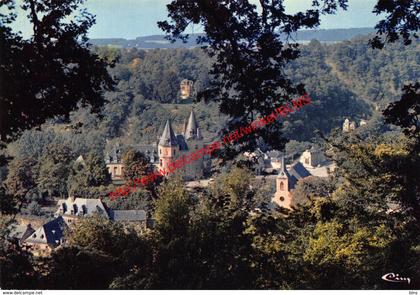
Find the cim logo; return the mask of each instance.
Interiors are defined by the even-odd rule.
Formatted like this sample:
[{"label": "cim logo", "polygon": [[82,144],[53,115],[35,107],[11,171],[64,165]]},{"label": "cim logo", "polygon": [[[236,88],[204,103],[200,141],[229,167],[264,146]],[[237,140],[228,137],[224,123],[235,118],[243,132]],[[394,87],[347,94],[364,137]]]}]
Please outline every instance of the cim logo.
[{"label": "cim logo", "polygon": [[383,274],[382,279],[389,282],[400,283],[408,282],[406,283],[410,284],[410,278],[404,278],[399,275],[400,274],[389,273],[384,275]]}]

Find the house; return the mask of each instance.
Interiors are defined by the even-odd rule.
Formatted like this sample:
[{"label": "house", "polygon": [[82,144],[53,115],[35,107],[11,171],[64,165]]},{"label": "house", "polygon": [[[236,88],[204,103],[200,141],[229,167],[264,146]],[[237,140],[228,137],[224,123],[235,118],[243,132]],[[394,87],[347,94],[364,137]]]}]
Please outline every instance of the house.
[{"label": "house", "polygon": [[68,226],[63,217],[60,216],[48,222],[36,230],[25,239],[22,244],[25,248],[29,250],[36,256],[46,256],[50,254],[50,252],[63,243],[64,232],[68,227]]},{"label": "house", "polygon": [[324,155],[322,151],[313,147],[312,148],[303,152],[299,160],[300,164],[301,162],[305,168],[313,168],[323,164],[326,160]]},{"label": "house", "polygon": [[109,219],[109,215],[105,206],[100,199],[96,199],[76,198],[70,197],[65,200],[59,200],[57,204],[58,208],[54,215],[55,217],[62,216],[67,223],[71,223],[79,217],[83,217],[90,216],[96,214],[105,218]]},{"label": "house", "polygon": [[272,203],[285,208],[292,209],[292,207],[296,205],[296,203],[293,197],[292,191],[295,187],[299,180],[311,175],[305,167],[299,162],[292,164],[288,170],[286,167],[284,161],[284,157],[282,157],[280,171],[276,179],[276,191],[274,196],[272,199]]},{"label": "house", "polygon": [[121,157],[122,151],[118,143],[112,150],[111,152],[106,154],[105,159],[106,167],[107,167],[112,179],[115,180],[119,180],[123,178],[124,172],[124,165],[123,165]]},{"label": "house", "polygon": [[29,224],[25,233],[23,227],[19,227],[16,233],[16,237],[20,239],[23,246],[29,250],[36,256],[47,256],[56,248],[64,242],[64,236],[65,230],[69,228],[81,218],[97,215],[110,220],[118,222],[123,222],[139,224],[144,229],[147,225],[147,215],[145,210],[114,210],[110,209],[99,199],[74,198],[70,197],[65,200],[59,200],[57,204],[58,208],[55,214],[55,218],[35,230],[31,229]]}]

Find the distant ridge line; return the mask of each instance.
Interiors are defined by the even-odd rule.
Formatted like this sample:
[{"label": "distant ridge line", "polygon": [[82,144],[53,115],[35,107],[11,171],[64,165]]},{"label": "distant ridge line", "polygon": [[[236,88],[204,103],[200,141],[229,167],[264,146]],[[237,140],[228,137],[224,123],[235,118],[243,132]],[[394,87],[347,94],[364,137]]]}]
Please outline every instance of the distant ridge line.
[{"label": "distant ridge line", "polygon": [[[186,44],[178,40],[174,44],[165,39],[164,35],[156,35],[142,36],[134,39],[116,38],[94,38],[89,40],[92,45],[99,46],[111,46],[125,48],[135,47],[147,49],[162,48],[192,48],[197,46],[195,41],[197,36],[204,35],[202,34],[190,34],[190,37]],[[292,37],[297,41],[309,41],[315,39],[321,42],[336,42],[348,40],[358,36],[370,34],[375,32],[375,28],[349,28],[347,29],[327,29],[305,30],[300,30]]]}]

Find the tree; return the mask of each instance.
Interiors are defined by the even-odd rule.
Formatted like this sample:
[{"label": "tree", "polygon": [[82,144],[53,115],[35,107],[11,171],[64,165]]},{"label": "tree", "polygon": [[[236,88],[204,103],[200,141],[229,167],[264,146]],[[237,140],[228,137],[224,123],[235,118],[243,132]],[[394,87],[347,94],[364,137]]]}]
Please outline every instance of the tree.
[{"label": "tree", "polygon": [[103,102],[101,91],[113,89],[113,83],[106,69],[108,64],[106,60],[100,58],[89,49],[86,34],[95,21],[93,16],[84,10],[79,10],[79,17],[68,19],[85,0],[66,0],[57,2],[30,0],[24,0],[21,7],[27,12],[33,29],[32,38],[25,40],[17,33],[13,33],[11,28],[16,20],[16,10],[14,1],[8,0],[1,2],[1,8],[9,13],[1,15],[0,41],[1,63],[0,78],[2,82],[2,87],[0,99],[0,141],[10,141],[23,130],[43,123],[46,119],[61,115],[68,116],[69,112],[74,109],[79,101],[84,105],[92,105],[92,110],[98,112]]},{"label": "tree", "polygon": [[59,195],[61,198],[67,194],[67,180],[70,173],[71,168],[71,164],[74,158],[74,156],[69,148],[69,147],[58,144],[51,144],[46,148],[46,152],[40,161],[40,165],[39,176],[37,182],[40,190],[48,192],[50,196],[54,196]]},{"label": "tree", "polygon": [[[373,12],[377,14],[387,14],[386,19],[379,21],[375,28],[377,31],[377,35],[370,42],[373,48],[383,48],[386,42],[393,43],[401,38],[406,46],[412,43],[412,39],[418,38],[417,32],[420,28],[420,24],[418,20],[418,15],[420,12],[420,6],[419,2],[415,0],[401,1],[387,1],[379,0],[375,6]],[[381,40],[381,35],[385,35],[385,40]]]},{"label": "tree", "polygon": [[[128,149],[124,154],[122,158],[122,162],[124,163],[124,177],[127,182],[127,184],[133,186],[134,184],[138,185],[133,181],[140,179],[145,176],[149,176],[154,170],[153,166],[150,162],[149,158],[142,153],[138,151],[132,149]],[[162,177],[158,177],[157,179],[146,184],[146,189],[150,194],[153,199],[157,198],[156,190],[159,184],[162,180]]]},{"label": "tree", "polygon": [[325,197],[330,195],[334,190],[334,183],[331,179],[327,179],[311,176],[306,178],[299,180],[296,185],[294,190],[292,191],[293,197],[295,201],[295,204],[301,204],[307,202],[309,199],[319,197]]},{"label": "tree", "polygon": [[5,181],[4,185],[9,195],[14,200],[8,200],[17,205],[19,208],[26,205],[30,202],[26,197],[29,192],[37,187],[36,182],[38,171],[38,163],[34,159],[30,158],[16,158],[10,162],[9,168],[9,172]]}]

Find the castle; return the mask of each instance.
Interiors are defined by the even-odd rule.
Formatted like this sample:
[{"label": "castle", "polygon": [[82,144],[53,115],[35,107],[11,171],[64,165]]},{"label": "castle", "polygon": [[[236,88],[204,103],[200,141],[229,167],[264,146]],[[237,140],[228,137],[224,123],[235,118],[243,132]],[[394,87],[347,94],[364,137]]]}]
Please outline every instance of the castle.
[{"label": "castle", "polygon": [[[350,121],[347,117],[343,123],[343,127],[342,128],[343,132],[350,132],[355,130],[357,126],[355,121]],[[367,121],[363,119],[361,119],[359,124],[359,128],[360,127],[367,125]]]},{"label": "castle", "polygon": [[180,94],[181,99],[186,99],[190,97],[193,93],[193,81],[185,79],[181,81],[180,86],[180,90],[181,96]]},{"label": "castle", "polygon": [[[198,126],[193,109],[191,112],[188,121],[184,126],[184,133],[175,135],[170,120],[167,120],[163,133],[158,144],[158,151],[159,161],[158,168],[167,170],[168,166],[182,156],[188,154],[193,151],[203,148],[204,144],[200,129]],[[180,172],[183,174],[185,180],[199,179],[203,177],[204,165],[203,158],[199,158],[199,159],[183,167]]]},{"label": "castle", "polygon": [[[170,163],[174,162],[180,157],[196,150],[201,149],[204,145],[203,138],[193,110],[191,110],[188,120],[185,122],[182,134],[175,134],[170,120],[167,120],[162,134],[157,144],[136,146],[135,148],[147,156],[152,164],[158,169],[166,169]],[[118,143],[111,152],[106,155],[105,160],[108,170],[113,180],[122,180],[124,176],[124,164],[121,157],[122,151]],[[185,180],[191,180],[203,178],[204,167],[204,163],[202,158],[201,158],[184,167],[179,172],[183,175]]]}]

